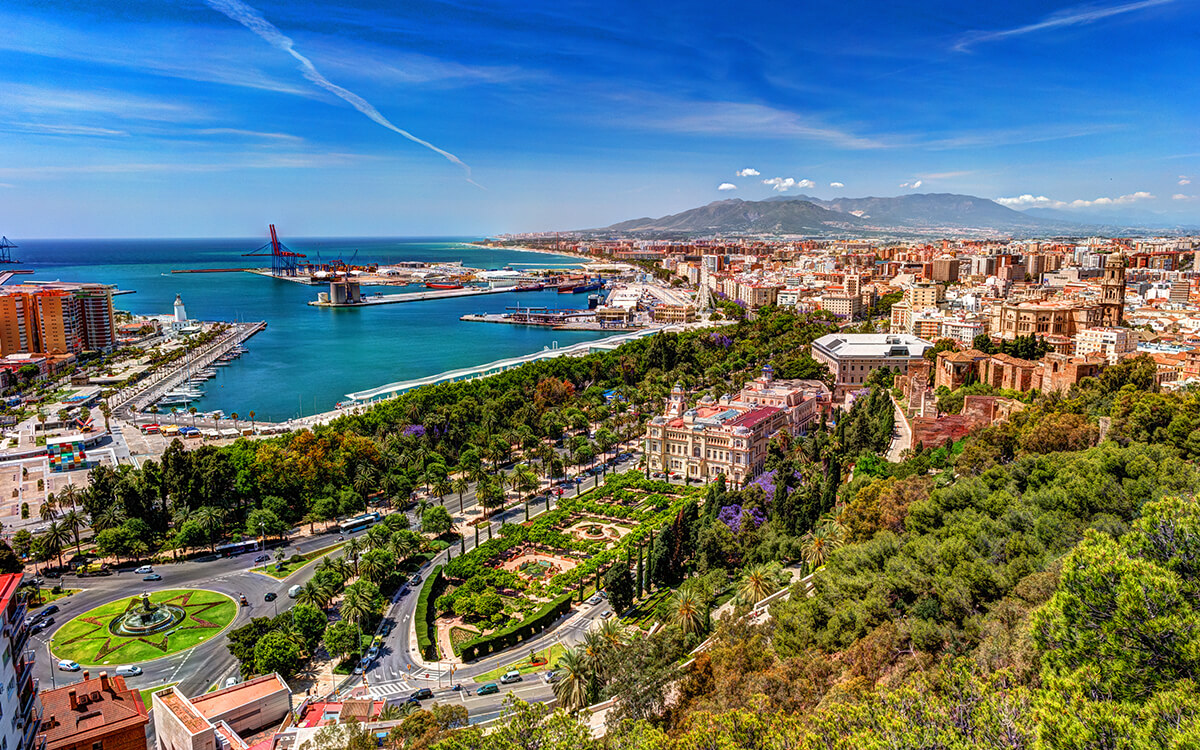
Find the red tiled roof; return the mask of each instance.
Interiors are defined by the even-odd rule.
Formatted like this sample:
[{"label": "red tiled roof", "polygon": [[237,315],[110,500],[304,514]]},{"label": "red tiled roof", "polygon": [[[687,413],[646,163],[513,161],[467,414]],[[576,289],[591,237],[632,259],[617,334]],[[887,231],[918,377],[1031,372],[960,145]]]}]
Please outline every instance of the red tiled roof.
[{"label": "red tiled roof", "polygon": [[[60,746],[82,744],[149,723],[148,711],[138,690],[127,688],[123,676],[108,677],[109,689],[103,690],[102,678],[87,679],[58,689],[41,692],[39,697],[43,707],[43,715],[40,734],[46,736],[47,750]],[[77,697],[77,706],[73,709],[70,704],[70,694],[73,690]]]},{"label": "red tiled roof", "polygon": [[745,427],[752,430],[756,425],[777,413],[783,411],[779,407],[769,406],[754,409],[740,416],[729,423],[730,427]]}]

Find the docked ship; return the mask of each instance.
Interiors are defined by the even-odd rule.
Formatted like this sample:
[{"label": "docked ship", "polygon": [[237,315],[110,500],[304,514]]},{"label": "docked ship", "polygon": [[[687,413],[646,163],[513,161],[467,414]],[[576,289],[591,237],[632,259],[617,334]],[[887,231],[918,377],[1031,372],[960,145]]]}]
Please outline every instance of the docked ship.
[{"label": "docked ship", "polygon": [[603,287],[603,282],[598,279],[591,281],[584,281],[576,283],[567,282],[559,285],[558,289],[558,293],[562,294],[567,293],[582,293],[598,291]]},{"label": "docked ship", "polygon": [[455,282],[426,282],[424,287],[431,289],[444,290],[461,289],[465,286],[461,283]]},{"label": "docked ship", "polygon": [[517,292],[540,291],[545,289],[545,285],[541,283],[520,283],[513,287],[511,291]]}]

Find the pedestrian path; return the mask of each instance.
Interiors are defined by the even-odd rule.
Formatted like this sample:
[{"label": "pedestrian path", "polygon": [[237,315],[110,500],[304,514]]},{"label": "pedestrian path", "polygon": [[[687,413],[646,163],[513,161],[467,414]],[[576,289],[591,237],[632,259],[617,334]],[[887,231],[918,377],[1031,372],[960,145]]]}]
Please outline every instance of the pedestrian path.
[{"label": "pedestrian path", "polygon": [[399,681],[367,686],[367,695],[374,700],[385,700],[392,697],[411,694],[414,690],[413,686],[409,683],[404,681]]}]

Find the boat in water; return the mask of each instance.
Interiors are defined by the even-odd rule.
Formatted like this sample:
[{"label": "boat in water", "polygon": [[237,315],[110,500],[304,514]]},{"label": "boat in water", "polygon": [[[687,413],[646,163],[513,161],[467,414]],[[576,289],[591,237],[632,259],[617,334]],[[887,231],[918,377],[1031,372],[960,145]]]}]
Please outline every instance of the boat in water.
[{"label": "boat in water", "polygon": [[558,293],[562,294],[569,293],[581,293],[597,291],[603,287],[603,282],[599,280],[594,281],[588,281],[572,284],[571,283],[561,284],[558,288]]},{"label": "boat in water", "polygon": [[445,290],[462,289],[465,285],[455,282],[426,282],[425,284],[426,288],[438,290]]},{"label": "boat in water", "polygon": [[545,285],[540,283],[535,284],[519,284],[513,287],[510,291],[519,292],[540,291],[545,289]]}]

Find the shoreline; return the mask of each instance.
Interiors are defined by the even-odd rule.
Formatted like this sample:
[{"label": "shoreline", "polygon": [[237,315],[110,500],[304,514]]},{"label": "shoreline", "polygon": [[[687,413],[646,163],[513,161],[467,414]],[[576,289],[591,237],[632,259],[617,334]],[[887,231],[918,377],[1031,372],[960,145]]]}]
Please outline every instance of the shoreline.
[{"label": "shoreline", "polygon": [[575,258],[590,263],[597,262],[598,259],[572,251],[549,250],[522,246],[510,246],[504,245],[496,246],[483,244],[479,242],[465,243],[478,249],[495,250],[507,250],[527,252],[549,255],[555,255]]}]

